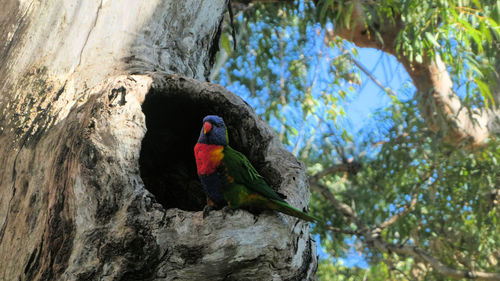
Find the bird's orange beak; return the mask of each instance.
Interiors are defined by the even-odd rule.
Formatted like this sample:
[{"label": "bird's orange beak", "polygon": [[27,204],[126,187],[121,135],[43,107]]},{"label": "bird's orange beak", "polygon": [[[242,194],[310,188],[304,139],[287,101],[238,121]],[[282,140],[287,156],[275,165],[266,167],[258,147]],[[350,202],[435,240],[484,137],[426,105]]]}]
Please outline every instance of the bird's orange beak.
[{"label": "bird's orange beak", "polygon": [[212,127],[212,126],[209,122],[205,122],[204,125],[204,129],[203,127],[204,134],[206,134],[211,131]]}]

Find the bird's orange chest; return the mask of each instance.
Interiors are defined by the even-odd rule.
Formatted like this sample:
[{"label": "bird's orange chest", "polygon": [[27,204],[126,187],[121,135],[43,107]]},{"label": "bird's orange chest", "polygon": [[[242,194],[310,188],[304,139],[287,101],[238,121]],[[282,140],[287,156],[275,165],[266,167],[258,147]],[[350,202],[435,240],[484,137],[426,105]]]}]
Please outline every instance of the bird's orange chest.
[{"label": "bird's orange chest", "polygon": [[209,175],[215,172],[218,167],[219,167],[224,156],[223,151],[224,147],[219,145],[213,145],[207,144],[197,143],[194,149],[197,167],[197,171],[199,175]]}]

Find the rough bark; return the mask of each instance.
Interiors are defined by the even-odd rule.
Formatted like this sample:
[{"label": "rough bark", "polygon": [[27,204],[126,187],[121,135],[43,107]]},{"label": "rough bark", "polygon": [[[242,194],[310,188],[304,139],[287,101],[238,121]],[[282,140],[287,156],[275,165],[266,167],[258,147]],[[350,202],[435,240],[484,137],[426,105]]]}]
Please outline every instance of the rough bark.
[{"label": "rough bark", "polygon": [[220,114],[227,120],[232,145],[246,154],[274,188],[287,195],[287,201],[301,209],[308,205],[308,192],[303,165],[284,149],[271,129],[240,99],[222,87],[199,81],[207,77],[217,49],[221,21],[227,4],[225,0],[156,1],[16,1],[8,0],[0,14],[0,59],[0,227],[0,252],[9,254],[0,257],[0,280],[308,280],[313,278],[316,265],[315,245],[307,224],[273,212],[254,214],[241,210],[230,213],[214,211],[206,218],[202,217],[203,196],[195,171],[192,149],[198,135],[201,118],[207,114]]}]

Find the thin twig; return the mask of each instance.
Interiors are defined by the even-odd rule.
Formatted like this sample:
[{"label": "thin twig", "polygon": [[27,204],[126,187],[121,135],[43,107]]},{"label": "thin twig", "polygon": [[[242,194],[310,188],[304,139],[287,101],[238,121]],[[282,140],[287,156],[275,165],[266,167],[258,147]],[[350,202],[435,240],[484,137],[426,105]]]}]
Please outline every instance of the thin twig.
[{"label": "thin twig", "polygon": [[315,174],[312,178],[313,181],[318,181],[322,178],[328,175],[334,174],[342,172],[346,172],[350,174],[355,175],[361,169],[361,165],[359,162],[353,161],[347,161],[346,159],[347,162],[333,165]]},{"label": "thin twig", "polygon": [[348,230],[335,227],[331,226],[326,226],[326,230],[327,229],[333,232],[338,233],[346,234],[351,235],[358,235],[359,233],[358,231],[354,230]]},{"label": "thin twig", "polygon": [[394,223],[400,218],[404,216],[411,211],[416,204],[417,202],[418,197],[417,194],[413,194],[412,196],[412,200],[406,205],[405,206],[402,211],[397,213],[387,220],[382,223],[379,227],[381,229],[382,229],[386,228]]},{"label": "thin twig", "polygon": [[396,94],[392,89],[388,87],[384,87],[380,81],[376,78],[359,62],[355,59],[351,57],[351,61],[364,73],[380,88],[386,93],[391,96],[396,96]]}]

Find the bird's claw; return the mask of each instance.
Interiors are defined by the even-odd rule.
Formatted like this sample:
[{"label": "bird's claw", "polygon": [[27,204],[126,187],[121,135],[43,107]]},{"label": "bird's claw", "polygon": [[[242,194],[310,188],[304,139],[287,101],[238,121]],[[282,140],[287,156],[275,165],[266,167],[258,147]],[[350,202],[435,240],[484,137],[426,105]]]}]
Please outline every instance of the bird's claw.
[{"label": "bird's claw", "polygon": [[223,212],[228,214],[233,215],[235,210],[235,209],[232,208],[228,206],[224,206],[222,209]]},{"label": "bird's claw", "polygon": [[212,206],[206,205],[203,210],[203,219],[205,219],[208,215],[209,217],[209,213],[213,210],[216,209]]}]

